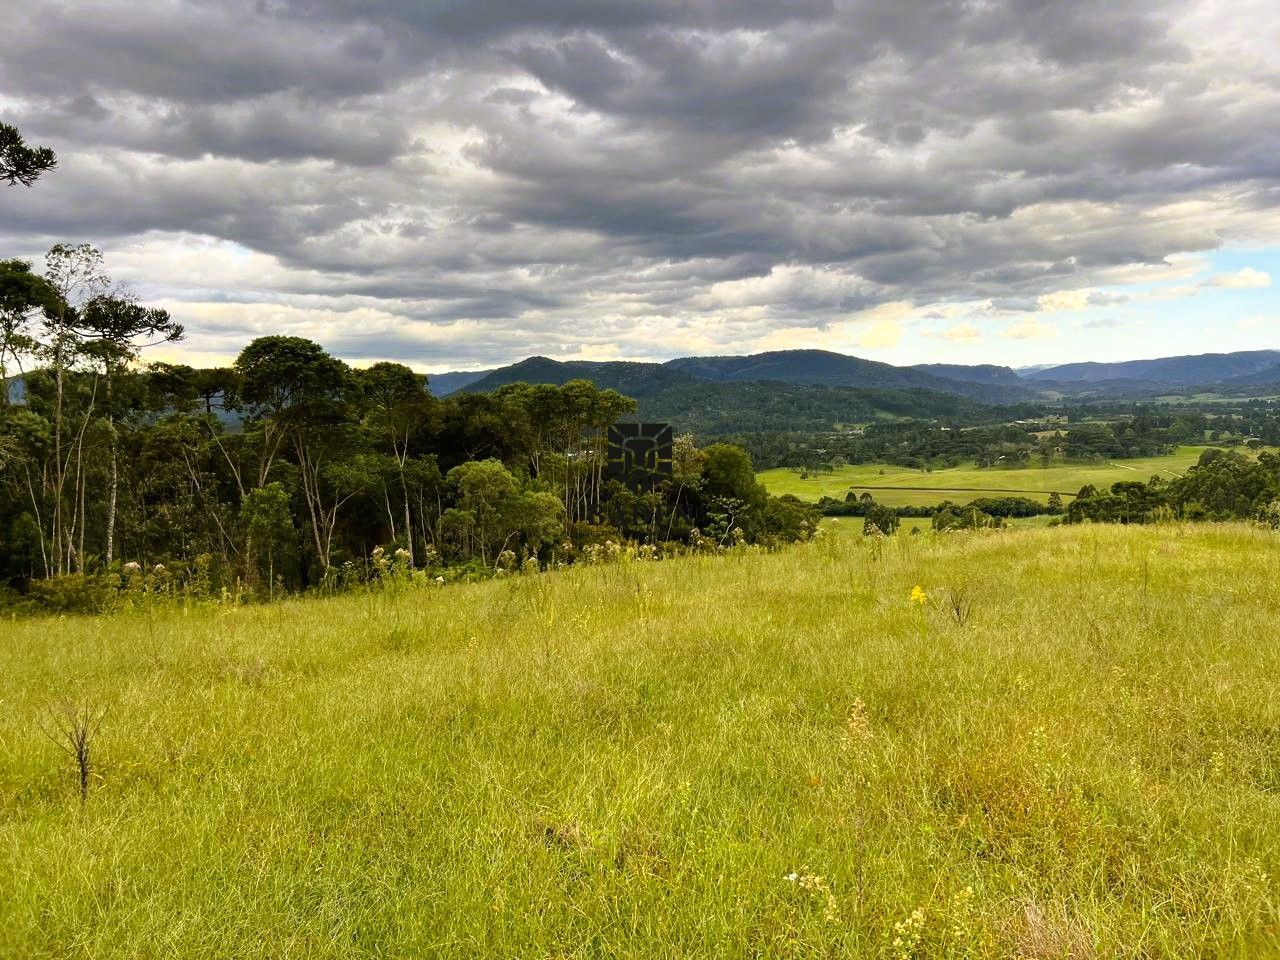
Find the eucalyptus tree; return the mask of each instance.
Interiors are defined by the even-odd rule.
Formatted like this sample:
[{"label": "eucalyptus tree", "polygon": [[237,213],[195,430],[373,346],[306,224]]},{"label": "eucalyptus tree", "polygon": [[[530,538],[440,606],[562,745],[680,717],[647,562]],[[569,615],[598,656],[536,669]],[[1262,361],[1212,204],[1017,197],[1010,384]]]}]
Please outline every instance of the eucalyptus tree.
[{"label": "eucalyptus tree", "polygon": [[145,307],[129,296],[98,295],[90,299],[79,312],[75,325],[83,343],[82,352],[100,362],[104,379],[108,429],[109,465],[109,488],[104,543],[105,562],[113,562],[119,479],[117,419],[115,385],[122,370],[137,360],[145,347],[180,341],[184,336],[184,328],[163,309]]},{"label": "eucalyptus tree", "polygon": [[[426,388],[426,378],[400,363],[380,362],[359,373],[358,378],[366,408],[365,427],[388,449],[395,462],[402,500],[404,532],[411,565],[416,559],[407,470],[414,438],[427,423],[433,411],[433,400]],[[395,540],[393,520],[392,533]]]},{"label": "eucalyptus tree", "polygon": [[[57,549],[59,573],[69,571],[74,556],[77,568],[82,570],[84,562],[85,492],[83,462],[84,439],[94,406],[94,397],[90,398],[69,447],[65,417],[67,371],[78,359],[79,342],[74,323],[79,307],[106,290],[111,282],[105,272],[102,253],[90,244],[55,244],[45,256],[45,278],[57,293],[52,310],[46,311],[43,352],[52,365],[55,388],[53,408],[53,444],[52,507],[53,540]],[[73,455],[75,459],[74,485],[70,518],[64,501]]]}]

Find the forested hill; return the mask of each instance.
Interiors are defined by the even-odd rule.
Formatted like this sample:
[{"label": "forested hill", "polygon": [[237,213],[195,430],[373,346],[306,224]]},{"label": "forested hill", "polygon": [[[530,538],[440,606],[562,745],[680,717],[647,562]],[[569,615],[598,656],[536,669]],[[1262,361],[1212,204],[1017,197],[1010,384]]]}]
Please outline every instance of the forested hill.
[{"label": "forested hill", "polygon": [[674,385],[638,400],[638,417],[673,423],[678,429],[706,437],[746,432],[825,432],[839,425],[902,418],[955,421],[977,421],[990,414],[991,408],[954,394],[922,390],[866,389],[749,381],[714,382],[696,381]]},{"label": "forested hill", "polygon": [[996,398],[1003,396],[1002,390],[952,382],[920,374],[899,378],[910,386],[891,387],[894,378],[873,368],[899,372],[899,368],[846,358],[872,367],[867,386],[748,379],[731,376],[724,379],[703,378],[672,364],[625,362],[556,361],[543,357],[534,357],[494,371],[463,387],[461,393],[486,393],[514,383],[563,384],[575,379],[589,380],[601,388],[613,389],[638,400],[637,417],[671,422],[681,430],[705,436],[746,431],[824,431],[841,424],[864,422],[887,417],[946,418],[975,413],[984,406],[980,401],[956,394],[975,393]]},{"label": "forested hill", "polygon": [[[696,382],[694,377],[659,364],[638,362],[559,361],[540,356],[535,356],[505,367],[490,371],[480,379],[468,384],[463,388],[466,392],[483,393],[508,384],[520,382],[558,385],[577,379],[589,380],[601,388],[613,389],[635,398],[651,397],[671,387],[687,386]],[[432,391],[439,394],[434,379],[430,379]]]},{"label": "forested hill", "polygon": [[1022,377],[1010,367],[990,364],[970,365],[935,363],[915,365],[911,368],[934,376],[957,381],[1009,386],[1026,386]]},{"label": "forested hill", "polygon": [[[954,365],[903,367],[822,350],[786,350],[744,356],[688,357],[668,361],[664,366],[691,374],[703,381],[769,381],[798,384],[869,389],[907,390],[916,389],[955,393],[986,402],[1005,402],[1029,397],[1032,393],[1011,369],[988,366],[979,368]],[[997,376],[995,371],[1004,371],[1008,377]]]},{"label": "forested hill", "polygon": [[441,397],[459,391],[486,392],[512,382],[560,384],[572,379],[586,379],[640,398],[695,383],[770,383],[869,390],[926,391],[955,394],[983,404],[1011,404],[1066,397],[1148,398],[1172,391],[1207,389],[1220,393],[1246,395],[1257,387],[1280,383],[1280,351],[1249,351],[1116,362],[1072,363],[1017,371],[997,364],[921,364],[903,367],[822,350],[788,350],[749,355],[677,358],[664,363],[563,361],[537,356],[497,369],[432,375],[432,392]]},{"label": "forested hill", "polygon": [[[670,392],[685,393],[696,392],[705,397],[729,396],[750,397],[754,391],[693,390],[695,384],[707,386],[741,383],[769,384],[774,392],[782,385],[813,388],[818,387],[843,388],[865,391],[928,391],[935,394],[957,394],[977,403],[993,404],[1021,402],[1036,397],[1035,389],[1019,384],[1016,374],[1009,370],[1013,383],[995,379],[989,371],[1008,368],[967,368],[979,372],[966,379],[939,376],[920,369],[892,365],[819,350],[795,350],[736,357],[685,357],[663,363],[559,361],[537,356],[491,371],[459,388],[467,392],[487,392],[513,382],[560,384],[582,378],[640,399],[665,397]],[[447,395],[454,374],[448,374],[443,390],[433,378],[432,389],[439,395]]]}]

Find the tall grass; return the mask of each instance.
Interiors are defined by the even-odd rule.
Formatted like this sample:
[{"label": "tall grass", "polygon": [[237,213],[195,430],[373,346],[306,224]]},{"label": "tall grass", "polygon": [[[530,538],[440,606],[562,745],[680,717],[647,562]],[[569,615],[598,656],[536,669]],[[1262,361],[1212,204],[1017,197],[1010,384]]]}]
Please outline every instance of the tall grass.
[{"label": "tall grass", "polygon": [[[99,618],[0,623],[0,956],[7,957],[1203,957],[1280,955],[1280,645],[1280,541],[1240,525],[1148,528],[1088,527],[874,541],[841,534],[790,551],[589,567],[495,582],[233,608],[152,609]],[[106,713],[93,741],[93,777],[82,805],[75,765],[41,733],[51,707],[63,702]],[[951,609],[954,595],[970,603],[962,623]]]}]

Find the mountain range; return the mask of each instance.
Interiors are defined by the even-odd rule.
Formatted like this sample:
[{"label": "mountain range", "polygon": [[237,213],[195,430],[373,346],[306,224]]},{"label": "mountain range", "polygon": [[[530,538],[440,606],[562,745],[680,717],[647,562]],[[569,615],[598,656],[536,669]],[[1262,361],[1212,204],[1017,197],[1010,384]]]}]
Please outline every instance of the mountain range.
[{"label": "mountain range", "polygon": [[822,431],[844,424],[905,417],[947,419],[982,417],[981,411],[992,406],[1008,408],[1067,399],[1141,399],[1198,389],[1249,397],[1264,392],[1271,383],[1280,393],[1280,351],[1254,351],[1108,363],[1090,362],[1017,370],[1000,365],[922,364],[903,367],[822,350],[788,350],[736,356],[680,357],[663,363],[618,361],[559,361],[538,355],[497,369],[431,375],[428,386],[434,394],[483,393],[517,382],[557,384],[581,378],[636,398],[640,418],[673,422],[681,429],[705,435],[745,432]]},{"label": "mountain range", "polygon": [[674,386],[700,383],[757,382],[870,390],[920,390],[956,394],[985,403],[1009,403],[1065,396],[1136,396],[1194,387],[1245,387],[1280,383],[1280,349],[1114,362],[1088,362],[1026,368],[1021,371],[998,365],[926,364],[899,366],[822,350],[787,350],[740,356],[681,357],[661,363],[609,361],[558,361],[538,356],[492,370],[437,374],[430,377],[431,392],[441,396],[460,391],[486,392],[509,382],[560,383],[580,377],[637,397],[651,396]]},{"label": "mountain range", "polygon": [[1206,354],[1108,363],[1104,362],[1073,363],[1024,372],[1023,378],[1034,382],[1038,381],[1102,383],[1119,380],[1155,383],[1170,386],[1188,386],[1227,383],[1243,378],[1247,382],[1258,382],[1251,379],[1263,375],[1272,379],[1260,382],[1280,381],[1280,351],[1264,350],[1219,354]]}]

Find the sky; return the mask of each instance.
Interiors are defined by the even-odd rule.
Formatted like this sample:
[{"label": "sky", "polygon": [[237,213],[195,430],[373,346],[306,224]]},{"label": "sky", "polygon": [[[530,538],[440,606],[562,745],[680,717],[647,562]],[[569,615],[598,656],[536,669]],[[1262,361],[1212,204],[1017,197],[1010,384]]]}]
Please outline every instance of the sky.
[{"label": "sky", "polygon": [[564,359],[655,359],[815,346],[893,363],[946,362],[1023,365],[1280,347],[1280,23],[1271,0],[153,0],[9,0],[0,41],[0,118],[58,152],[61,165],[32,188],[0,188],[0,255],[39,259],[51,243],[89,241],[103,249],[111,276],[187,325],[188,340],[161,358],[199,364],[227,362],[253,337],[279,333],[310,337],[357,366],[391,358],[427,372],[490,367],[537,354]]}]

